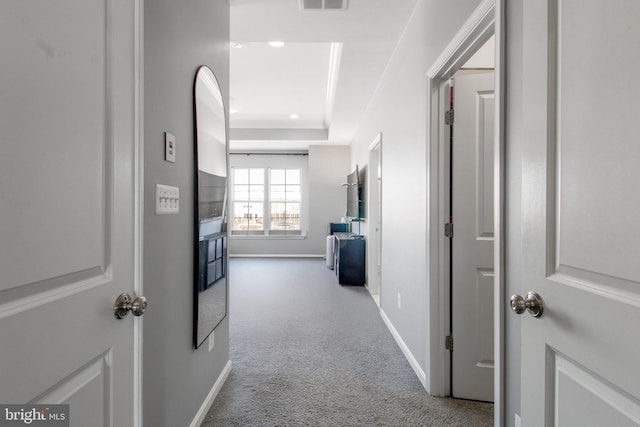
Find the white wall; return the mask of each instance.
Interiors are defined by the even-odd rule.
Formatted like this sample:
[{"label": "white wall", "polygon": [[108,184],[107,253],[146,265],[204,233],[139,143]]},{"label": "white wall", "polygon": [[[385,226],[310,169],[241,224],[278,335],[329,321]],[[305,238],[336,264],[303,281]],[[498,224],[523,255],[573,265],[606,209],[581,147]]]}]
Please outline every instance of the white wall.
[{"label": "white wall", "polygon": [[[224,100],[228,104],[229,76],[229,3],[225,0],[206,1],[194,0],[153,0],[144,4],[144,134],[144,181],[144,290],[150,304],[144,318],[144,422],[146,426],[169,427],[189,425],[229,359],[229,326],[228,317],[216,328],[214,349],[209,353],[206,344],[194,351],[192,335],[193,328],[194,210],[194,143],[193,82],[198,65],[209,65],[220,83]],[[178,186],[180,190],[180,212],[176,215],[155,215],[155,183]],[[164,162],[164,131],[176,136],[176,163]]]},{"label": "white wall", "polygon": [[339,184],[346,182],[349,171],[350,151],[349,146],[309,146],[309,171],[311,200],[310,201],[310,224],[309,233],[312,239],[311,243],[314,251],[325,252],[327,229],[329,222],[339,222],[346,210],[346,189]]},{"label": "white wall", "polygon": [[[462,0],[451,2],[436,0],[420,0],[389,63],[352,145],[352,165],[366,166],[369,158],[368,148],[380,131],[383,135],[382,202],[382,255],[381,308],[389,319],[412,355],[426,374],[427,333],[426,328],[428,283],[427,266],[427,198],[426,97],[427,71],[478,5],[481,0]],[[397,303],[397,294],[401,294],[401,309]]]},{"label": "white wall", "polygon": [[[229,250],[231,255],[312,255],[321,256],[325,253],[327,229],[329,222],[339,222],[346,209],[346,190],[339,184],[345,181],[348,173],[350,152],[348,146],[318,146],[309,146],[306,162],[306,173],[307,183],[304,187],[307,191],[303,216],[305,221],[302,228],[306,230],[306,235],[303,239],[296,237],[291,238],[278,236],[262,237],[243,236],[238,238],[230,237]],[[274,167],[285,167],[275,165],[285,165],[291,162],[301,160],[295,156],[250,156],[251,160],[241,159],[236,155],[232,155],[230,161],[232,167],[240,162],[245,166],[247,161],[256,162],[263,159]]]}]

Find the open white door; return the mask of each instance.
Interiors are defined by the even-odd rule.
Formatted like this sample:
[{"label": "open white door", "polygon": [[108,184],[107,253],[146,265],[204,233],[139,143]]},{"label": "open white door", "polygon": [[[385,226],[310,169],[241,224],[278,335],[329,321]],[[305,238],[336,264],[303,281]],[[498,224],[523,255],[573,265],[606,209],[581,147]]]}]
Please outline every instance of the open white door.
[{"label": "open white door", "polygon": [[532,291],[540,295],[544,305],[543,316],[536,318],[522,313],[522,426],[640,426],[640,341],[638,333],[640,322],[640,170],[640,102],[638,41],[640,37],[640,3],[635,0],[604,1],[547,0],[523,2],[523,107],[522,270],[521,297]]},{"label": "open white door", "polygon": [[115,319],[113,305],[120,293],[133,294],[138,285],[136,262],[139,258],[138,166],[137,70],[139,2],[126,0],[47,1],[5,0],[0,3],[0,134],[2,149],[0,167],[0,404],[69,403],[71,426],[139,426],[139,384],[134,336],[141,320],[129,315],[121,320]]},{"label": "open white door", "polygon": [[495,76],[493,71],[457,73],[455,77],[454,90],[454,102],[455,118],[453,125],[452,171],[451,175],[452,197],[453,236],[451,240],[451,297],[453,349],[452,354],[452,397],[493,402],[494,349],[493,328],[494,265],[493,261],[494,239],[493,189],[494,157],[494,119],[495,103],[494,84]]}]

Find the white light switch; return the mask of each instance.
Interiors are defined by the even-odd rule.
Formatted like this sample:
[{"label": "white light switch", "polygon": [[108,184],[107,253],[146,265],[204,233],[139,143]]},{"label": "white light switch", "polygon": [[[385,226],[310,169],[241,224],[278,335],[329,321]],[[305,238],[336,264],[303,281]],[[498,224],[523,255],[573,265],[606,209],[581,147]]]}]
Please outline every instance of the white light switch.
[{"label": "white light switch", "polygon": [[156,184],[156,214],[177,214],[179,211],[179,188],[160,184]]},{"label": "white light switch", "polygon": [[175,163],[176,155],[176,141],[175,137],[167,132],[165,132],[165,159],[166,161]]}]

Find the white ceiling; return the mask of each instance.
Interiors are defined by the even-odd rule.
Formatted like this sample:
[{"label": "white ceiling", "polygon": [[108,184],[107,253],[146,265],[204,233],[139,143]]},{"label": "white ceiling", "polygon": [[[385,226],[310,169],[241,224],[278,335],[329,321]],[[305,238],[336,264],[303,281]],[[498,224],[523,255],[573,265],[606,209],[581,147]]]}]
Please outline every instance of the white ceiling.
[{"label": "white ceiling", "polygon": [[[263,43],[243,43],[241,48],[232,49],[232,90],[230,104],[230,110],[238,110],[231,116],[233,127],[248,128],[324,128],[325,102],[327,94],[331,43],[286,43],[283,47],[275,48]],[[301,117],[296,120],[289,118],[294,113]]]},{"label": "white ceiling", "polygon": [[[415,6],[416,0],[349,0],[347,10],[300,11],[299,0],[231,0],[231,42],[242,44],[242,48],[231,48],[230,110],[238,110],[230,115],[230,147],[231,151],[280,150],[304,150],[311,144],[350,144],[389,59]],[[285,46],[278,48],[268,46],[268,41],[285,41]],[[297,114],[300,118],[292,119],[290,114]]]}]

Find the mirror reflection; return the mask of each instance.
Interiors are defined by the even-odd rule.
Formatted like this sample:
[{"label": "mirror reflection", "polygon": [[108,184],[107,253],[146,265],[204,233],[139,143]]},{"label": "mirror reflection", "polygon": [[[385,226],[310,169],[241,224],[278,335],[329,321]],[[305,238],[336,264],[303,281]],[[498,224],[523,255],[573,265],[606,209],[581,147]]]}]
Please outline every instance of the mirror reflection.
[{"label": "mirror reflection", "polygon": [[196,194],[195,239],[196,243],[194,319],[194,344],[197,349],[227,314],[227,228],[226,205],[227,173],[227,141],[225,121],[224,105],[219,85],[212,71],[205,65],[197,70],[194,87],[195,119]]}]

